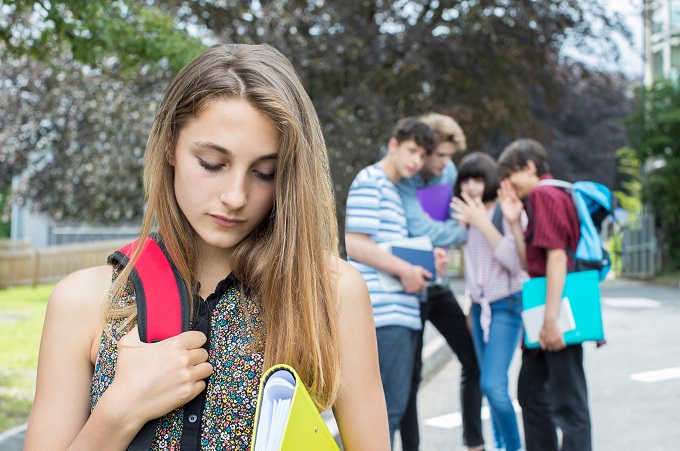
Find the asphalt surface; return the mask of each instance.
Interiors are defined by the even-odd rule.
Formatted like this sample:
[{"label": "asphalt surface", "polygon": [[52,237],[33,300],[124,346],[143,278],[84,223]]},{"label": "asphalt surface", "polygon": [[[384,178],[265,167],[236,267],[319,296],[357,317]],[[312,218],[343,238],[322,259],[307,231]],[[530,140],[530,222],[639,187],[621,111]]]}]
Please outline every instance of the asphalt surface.
[{"label": "asphalt surface", "polygon": [[[593,449],[599,451],[680,450],[680,429],[677,425],[680,413],[680,290],[677,285],[672,287],[627,280],[607,280],[601,284],[604,326],[607,344],[599,348],[592,343],[584,343],[584,363],[588,382],[592,427]],[[421,451],[463,450],[459,395],[458,391],[460,371],[459,362],[453,357],[419,390],[419,409],[421,429]],[[510,394],[516,399],[516,384],[521,358],[518,350],[510,369]],[[494,449],[486,402],[482,412],[487,451]],[[521,432],[521,410],[517,404],[516,409]],[[394,451],[402,451],[397,440]]]}]

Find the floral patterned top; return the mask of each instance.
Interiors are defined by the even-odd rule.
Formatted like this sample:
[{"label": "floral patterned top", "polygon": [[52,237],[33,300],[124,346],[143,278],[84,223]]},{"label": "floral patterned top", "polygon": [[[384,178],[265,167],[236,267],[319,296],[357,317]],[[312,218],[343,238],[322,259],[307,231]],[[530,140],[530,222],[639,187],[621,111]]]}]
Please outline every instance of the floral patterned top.
[{"label": "floral patterned top", "polygon": [[[200,447],[204,450],[249,450],[264,355],[264,343],[261,332],[262,325],[260,308],[256,301],[243,290],[235,277],[231,275],[219,283],[214,293],[199,302],[199,312],[194,316],[193,329],[202,317],[209,321],[209,361],[214,369],[203,394],[205,400],[200,431]],[[113,381],[117,357],[117,341],[135,325],[122,326],[122,319],[109,320],[102,333],[99,350],[91,383],[91,409],[93,409],[104,392]],[[181,406],[161,418],[156,429],[156,434],[151,450],[180,450],[185,406]],[[122,294],[113,300],[118,307],[135,305],[135,293],[129,284]]]}]

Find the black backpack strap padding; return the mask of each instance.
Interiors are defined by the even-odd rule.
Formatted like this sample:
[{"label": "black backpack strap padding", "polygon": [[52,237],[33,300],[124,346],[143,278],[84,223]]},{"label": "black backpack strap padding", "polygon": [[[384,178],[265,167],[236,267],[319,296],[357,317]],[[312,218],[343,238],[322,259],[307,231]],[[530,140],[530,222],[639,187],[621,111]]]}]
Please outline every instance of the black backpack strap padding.
[{"label": "black backpack strap padding", "polygon": [[497,203],[495,208],[494,211],[492,219],[492,223],[495,227],[501,234],[502,235],[504,234],[503,225],[503,213],[501,208],[500,203]]},{"label": "black backpack strap padding", "polygon": [[[137,321],[140,338],[144,343],[159,341],[189,330],[190,326],[190,315],[189,294],[185,283],[175,266],[170,259],[159,235],[153,234],[144,241],[144,247],[131,272],[129,278],[135,291],[138,317]],[[119,266],[126,266],[137,245],[137,240],[123,247],[108,257],[109,263]]]},{"label": "black backpack strap padding", "polygon": [[[151,234],[144,243],[145,248],[141,252],[131,271],[129,279],[135,291],[138,317],[137,321],[140,340],[146,342],[158,341],[173,336],[190,329],[190,312],[189,295],[184,281],[169,256],[158,234]],[[155,437],[159,419],[153,419],[146,423],[138,433],[128,447],[128,451],[145,451],[149,450]],[[136,240],[108,256],[108,262],[120,268],[128,265],[137,244]],[[171,323],[168,328],[164,323],[167,319]],[[161,296],[158,291],[163,291]]]}]

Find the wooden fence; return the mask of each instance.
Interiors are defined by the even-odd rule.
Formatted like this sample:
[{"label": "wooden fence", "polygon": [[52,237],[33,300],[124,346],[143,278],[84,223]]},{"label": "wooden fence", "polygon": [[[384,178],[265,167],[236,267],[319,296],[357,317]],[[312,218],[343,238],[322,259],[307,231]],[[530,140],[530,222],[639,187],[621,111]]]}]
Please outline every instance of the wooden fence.
[{"label": "wooden fence", "polygon": [[129,239],[117,240],[55,246],[39,249],[31,248],[26,242],[16,242],[0,241],[0,289],[23,285],[32,285],[55,282],[72,272],[85,268],[105,264],[107,256],[120,247],[130,241]]}]

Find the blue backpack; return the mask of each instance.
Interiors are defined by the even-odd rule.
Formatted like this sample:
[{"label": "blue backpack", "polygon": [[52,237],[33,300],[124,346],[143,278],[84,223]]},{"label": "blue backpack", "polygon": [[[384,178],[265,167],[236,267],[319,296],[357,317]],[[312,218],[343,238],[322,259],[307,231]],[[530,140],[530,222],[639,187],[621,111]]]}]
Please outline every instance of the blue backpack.
[{"label": "blue backpack", "polygon": [[605,278],[611,268],[611,260],[608,252],[604,249],[600,233],[602,221],[613,212],[613,202],[611,190],[600,183],[589,181],[579,181],[572,184],[561,180],[547,179],[539,181],[539,185],[545,185],[557,187],[566,191],[571,194],[578,213],[580,224],[580,238],[575,252],[571,256],[573,264],[572,271],[578,271],[597,270],[601,281]]}]

